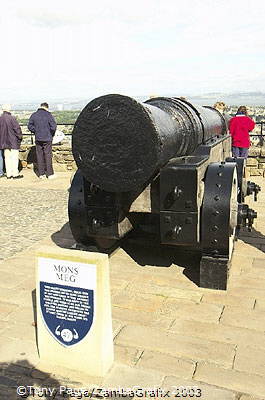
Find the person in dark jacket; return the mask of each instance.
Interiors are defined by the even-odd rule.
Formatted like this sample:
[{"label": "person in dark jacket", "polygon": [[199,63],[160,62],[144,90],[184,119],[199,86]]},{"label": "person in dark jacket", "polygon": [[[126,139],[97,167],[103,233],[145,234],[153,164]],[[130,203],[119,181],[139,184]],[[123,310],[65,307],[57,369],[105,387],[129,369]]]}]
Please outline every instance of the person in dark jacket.
[{"label": "person in dark jacket", "polygon": [[232,153],[233,157],[241,157],[248,158],[248,152],[250,145],[250,139],[249,132],[253,130],[255,126],[255,122],[247,115],[247,108],[244,106],[240,106],[237,111],[236,115],[230,120],[229,125],[229,129],[232,139]]},{"label": "person in dark jacket", "polygon": [[42,103],[37,111],[31,115],[28,124],[28,128],[31,132],[35,134],[36,153],[37,159],[39,178],[41,179],[45,178],[45,174],[50,180],[55,177],[52,165],[52,142],[57,126],[52,114],[48,111],[49,107],[47,103]]},{"label": "person in dark jacket", "polygon": [[20,146],[22,139],[22,132],[20,127],[15,117],[11,115],[11,106],[7,104],[2,106],[3,113],[0,117],[0,149],[4,151],[4,156],[6,169],[6,173],[7,179],[18,179],[23,178],[23,175],[19,175],[18,166],[18,158]]}]

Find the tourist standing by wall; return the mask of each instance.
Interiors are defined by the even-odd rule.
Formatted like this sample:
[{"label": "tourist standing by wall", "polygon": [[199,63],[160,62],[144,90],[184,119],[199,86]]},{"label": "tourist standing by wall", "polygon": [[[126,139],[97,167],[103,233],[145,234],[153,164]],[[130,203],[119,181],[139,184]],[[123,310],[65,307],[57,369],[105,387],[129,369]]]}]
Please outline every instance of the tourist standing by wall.
[{"label": "tourist standing by wall", "polygon": [[217,101],[213,106],[213,108],[214,108],[218,111],[224,116],[227,126],[228,127],[230,119],[231,119],[230,115],[226,112],[227,108],[226,104],[225,103],[221,101]]},{"label": "tourist standing by wall", "polygon": [[52,142],[57,126],[52,114],[48,111],[49,107],[47,103],[42,103],[37,111],[31,115],[28,124],[28,128],[31,132],[35,134],[36,153],[37,159],[39,179],[45,178],[45,174],[50,180],[55,177],[52,165]]},{"label": "tourist standing by wall", "polygon": [[255,122],[247,115],[247,108],[244,106],[240,106],[237,111],[236,115],[230,120],[229,124],[229,128],[232,139],[232,153],[233,157],[241,157],[248,158],[248,152],[250,145],[250,139],[249,132],[253,130],[255,126]]},{"label": "tourist standing by wall", "polygon": [[220,112],[222,114],[224,114],[226,110],[226,106],[224,102],[220,101],[218,101],[213,105],[213,109],[214,108]]},{"label": "tourist standing by wall", "polygon": [[[20,146],[22,139],[22,132],[20,127],[15,117],[11,115],[11,106],[7,104],[2,106],[3,113],[0,117],[0,149],[4,150],[4,156],[6,169],[6,173],[7,179],[18,179],[23,178],[23,175],[19,175],[18,166],[18,158]],[[3,168],[1,172],[3,172]],[[1,163],[0,166],[1,169]]]}]

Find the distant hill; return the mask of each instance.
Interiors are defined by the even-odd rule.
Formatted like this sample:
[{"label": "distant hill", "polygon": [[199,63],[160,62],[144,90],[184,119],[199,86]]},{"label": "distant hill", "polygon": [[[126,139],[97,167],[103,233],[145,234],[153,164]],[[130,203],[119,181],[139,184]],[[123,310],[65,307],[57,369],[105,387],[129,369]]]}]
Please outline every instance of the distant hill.
[{"label": "distant hill", "polygon": [[[212,92],[199,95],[186,95],[182,93],[161,94],[161,96],[169,97],[178,97],[183,96],[189,101],[194,104],[207,105],[213,105],[217,101],[222,101],[229,105],[233,105],[237,106],[242,105],[250,105],[255,106],[253,105],[265,106],[265,93],[261,92],[239,92],[231,93],[215,92]],[[135,96],[136,100],[142,101],[146,100],[149,96]],[[158,93],[157,96],[160,96]]]},{"label": "distant hill", "polygon": [[[186,97],[188,101],[195,104],[208,105],[213,105],[217,101],[222,101],[229,105],[240,105],[265,106],[265,92],[237,92],[231,93],[215,92],[212,92],[199,95],[187,95],[184,93],[173,93],[169,94],[163,93],[156,93],[157,96],[173,97],[177,97],[182,96]],[[80,110],[84,108],[87,103],[91,101],[95,97],[89,97],[86,99],[80,99],[76,100],[66,99],[59,99],[58,101],[54,101],[50,102],[50,108],[53,110],[59,109],[58,106],[63,106],[63,110]],[[36,110],[40,104],[33,102],[32,103],[28,102],[27,103],[13,104],[13,109],[20,110]],[[142,102],[148,99],[149,95],[141,95],[137,96],[132,96],[138,101]]]},{"label": "distant hill", "polygon": [[261,105],[265,106],[265,93],[261,92],[247,92],[227,93],[223,93],[208,93],[203,95],[197,96],[192,96],[188,97],[189,101],[199,104],[203,104],[208,105],[213,104],[217,101],[222,101],[229,105]]}]

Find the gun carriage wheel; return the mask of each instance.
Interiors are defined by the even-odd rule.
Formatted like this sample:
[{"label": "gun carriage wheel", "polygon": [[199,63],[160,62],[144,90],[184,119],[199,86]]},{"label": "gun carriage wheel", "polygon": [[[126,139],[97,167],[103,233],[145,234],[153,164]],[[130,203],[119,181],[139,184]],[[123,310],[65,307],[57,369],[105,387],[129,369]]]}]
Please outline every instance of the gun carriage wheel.
[{"label": "gun carriage wheel", "polygon": [[245,168],[246,160],[242,157],[234,158],[236,157],[229,157],[224,161],[231,163],[236,163],[237,170],[238,184],[238,203],[243,203],[246,195],[247,195],[247,182],[245,178]]},{"label": "gun carriage wheel", "polygon": [[73,236],[77,243],[88,244],[88,238],[86,233],[87,221],[84,193],[84,180],[83,176],[78,169],[73,178],[69,192],[69,200],[68,204],[69,222],[70,226]]},{"label": "gun carriage wheel", "polygon": [[214,163],[210,164],[207,170],[205,180],[205,187],[201,218],[201,237],[202,257],[200,265],[200,286],[215,289],[226,289],[230,261],[232,254],[238,216],[238,204],[237,200],[238,194],[238,184],[236,163],[228,163],[222,162],[220,163]]},{"label": "gun carriage wheel", "polygon": [[[109,238],[94,237],[90,237],[88,233],[88,227],[92,226],[96,232],[98,222],[94,217],[91,224],[88,224],[88,216],[89,212],[88,208],[86,204],[86,198],[85,198],[87,194],[85,189],[88,183],[83,181],[85,180],[80,170],[77,170],[73,178],[69,192],[69,200],[68,204],[69,222],[70,226],[73,236],[77,243],[77,245],[88,246],[95,246],[96,250],[104,252],[110,250],[114,248],[117,242],[117,240]],[[91,191],[93,191],[93,186],[91,183],[89,186]]]}]

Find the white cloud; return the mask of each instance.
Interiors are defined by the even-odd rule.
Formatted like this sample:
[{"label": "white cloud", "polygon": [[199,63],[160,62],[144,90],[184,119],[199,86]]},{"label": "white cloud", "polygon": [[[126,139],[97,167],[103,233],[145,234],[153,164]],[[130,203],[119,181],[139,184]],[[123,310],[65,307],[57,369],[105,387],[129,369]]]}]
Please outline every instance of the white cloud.
[{"label": "white cloud", "polygon": [[46,0],[44,4],[31,0],[11,0],[2,6],[0,20],[1,54],[6,63],[1,63],[0,78],[2,93],[35,98],[42,95],[58,97],[69,96],[91,97],[109,92],[121,91],[130,95],[157,93],[197,93],[202,91],[223,90],[250,90],[257,87],[265,91],[265,82],[263,78],[265,28],[263,18],[265,6],[263,2],[258,0],[251,2],[244,0],[219,0],[218,4],[212,0],[181,2],[174,0],[156,0],[114,1],[102,0],[98,3],[80,0],[73,2]]}]

